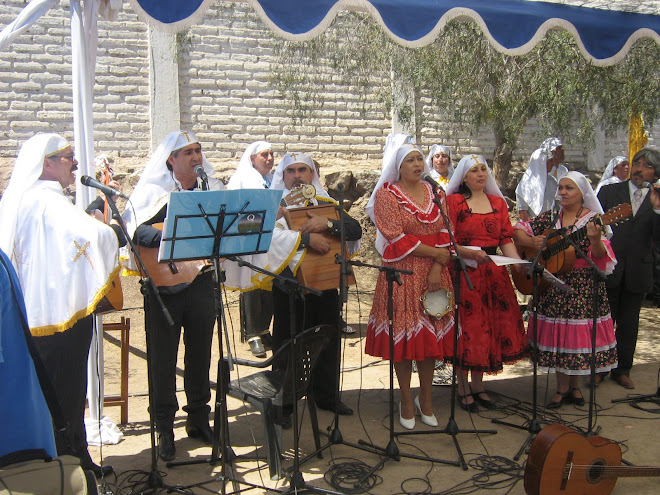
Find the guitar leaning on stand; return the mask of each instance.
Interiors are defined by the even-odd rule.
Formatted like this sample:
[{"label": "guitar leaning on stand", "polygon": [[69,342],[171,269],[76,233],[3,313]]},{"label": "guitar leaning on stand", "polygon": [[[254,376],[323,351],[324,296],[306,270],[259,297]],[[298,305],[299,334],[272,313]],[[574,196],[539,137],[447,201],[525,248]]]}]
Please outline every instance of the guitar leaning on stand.
[{"label": "guitar leaning on stand", "polygon": [[622,453],[619,445],[601,436],[584,437],[575,431],[561,424],[552,424],[541,430],[536,437],[531,447],[524,474],[524,491],[529,495],[579,494],[584,495],[606,495],[610,493],[619,477],[645,477],[660,476],[660,467],[644,466],[621,466]]}]

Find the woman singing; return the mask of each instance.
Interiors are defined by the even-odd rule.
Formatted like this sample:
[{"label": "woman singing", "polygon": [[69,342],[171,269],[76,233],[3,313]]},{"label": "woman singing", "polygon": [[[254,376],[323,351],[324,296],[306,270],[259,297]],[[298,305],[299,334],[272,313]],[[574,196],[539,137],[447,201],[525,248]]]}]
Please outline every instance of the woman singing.
[{"label": "woman singing", "polygon": [[[459,405],[466,410],[476,410],[477,404],[488,409],[496,406],[485,390],[482,379],[484,373],[493,374],[500,372],[504,363],[511,364],[526,355],[527,341],[518,303],[506,268],[497,266],[488,259],[486,255],[495,255],[498,246],[504,255],[516,259],[520,258],[512,242],[513,230],[509,217],[507,205],[483,156],[469,155],[461,159],[447,189],[447,201],[457,245],[478,247],[485,252],[481,264],[467,270],[475,290],[468,290],[464,283],[460,292],[459,313],[460,333],[456,360],[457,366]],[[471,384],[467,380],[468,371],[471,375]]]},{"label": "woman singing", "polygon": [[[557,377],[556,393],[546,407],[555,409],[567,404],[583,405],[585,400],[578,386],[578,375],[589,375],[592,344],[593,303],[592,294],[594,280],[590,266],[587,261],[578,257],[570,271],[559,276],[572,290],[567,292],[552,285],[541,294],[537,315],[537,340],[539,351],[539,368],[544,369],[555,369]],[[566,228],[568,234],[583,228],[587,234],[577,243],[581,250],[596,266],[607,274],[611,273],[616,262],[613,252],[601,229],[592,220],[603,211],[587,179],[580,172],[570,171],[560,180],[557,193],[561,198],[560,215],[555,225],[551,225],[552,211],[546,211],[531,221],[516,223],[514,237],[516,244],[540,249],[546,229]],[[616,340],[604,281],[597,281],[598,308],[596,331],[596,372],[606,372],[617,366]]]},{"label": "woman singing", "polygon": [[[413,271],[413,275],[401,275],[402,286],[394,284],[394,357],[389,354],[389,327],[387,311],[387,280],[383,271],[379,274],[367,332],[366,350],[368,354],[394,360],[394,365],[401,393],[400,422],[404,428],[411,429],[415,426],[415,408],[420,412],[422,422],[430,426],[438,425],[432,410],[431,392],[435,360],[450,358],[452,351],[452,339],[453,315],[451,311],[437,319],[424,315],[420,297],[426,291],[451,290],[451,280],[447,265],[450,259],[448,232],[438,207],[433,201],[433,192],[430,185],[420,180],[421,173],[429,170],[420,151],[413,144],[403,144],[385,155],[382,174],[367,207],[367,211],[375,222],[378,229],[376,247],[383,257],[383,264]],[[413,359],[418,363],[420,394],[413,401],[410,388]]]}]

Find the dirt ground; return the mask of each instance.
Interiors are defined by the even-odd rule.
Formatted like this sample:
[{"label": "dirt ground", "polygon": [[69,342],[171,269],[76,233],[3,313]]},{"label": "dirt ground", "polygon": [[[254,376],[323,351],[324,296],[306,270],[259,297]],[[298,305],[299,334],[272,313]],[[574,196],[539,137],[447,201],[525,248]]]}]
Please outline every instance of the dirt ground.
[{"label": "dirt ground", "polygon": [[[399,437],[395,444],[401,457],[387,459],[368,481],[365,490],[375,495],[407,493],[477,493],[524,494],[523,476],[526,453],[513,460],[528,437],[528,425],[532,415],[533,380],[531,364],[526,361],[505,368],[502,374],[486,378],[486,387],[497,400],[499,409],[470,414],[457,407],[452,417],[450,387],[434,386],[433,409],[441,427],[435,429],[425,426],[417,418],[416,435]],[[377,275],[368,268],[356,268],[357,286],[350,289],[344,318],[359,332],[343,337],[342,378],[342,400],[355,409],[355,416],[340,417],[337,430],[346,442],[333,445],[323,451],[323,459],[312,458],[301,466],[302,476],[308,485],[341,493],[360,493],[352,485],[381,462],[381,456],[353,447],[363,439],[385,448],[389,441],[389,390],[388,363],[364,354],[366,327]],[[103,316],[106,322],[118,321],[122,315],[131,319],[130,343],[128,424],[119,425],[125,436],[117,445],[89,448],[96,461],[114,466],[116,475],[105,480],[103,486],[107,494],[154,493],[154,479],[179,488],[179,493],[223,493],[219,465],[202,464],[168,468],[162,460],[153,464],[148,411],[148,392],[144,319],[137,277],[123,278],[125,310]],[[660,418],[660,401],[636,403],[611,401],[627,397],[628,392],[609,379],[596,389],[592,429],[620,444],[626,461],[639,466],[657,464],[660,457],[660,430],[654,422]],[[636,394],[657,394],[659,384],[660,310],[650,306],[643,309],[635,365],[632,376],[637,385]],[[350,171],[367,193],[356,200],[350,212],[364,228],[362,261],[372,263],[380,261],[373,250],[374,228],[362,211],[378,173],[379,161],[364,163],[336,159],[321,163],[323,174]],[[231,397],[227,403],[229,422],[229,445],[236,455],[246,454],[263,444],[263,427],[259,413]],[[543,408],[555,392],[553,376],[539,374],[536,388],[538,400],[537,418],[541,426],[561,422],[585,430],[589,427],[589,407],[565,406],[556,413]],[[265,461],[250,461],[238,458],[229,467],[242,490],[258,484],[257,492],[288,487],[288,480],[270,481]],[[185,413],[179,411],[175,421],[176,461],[209,460],[211,448],[185,436]],[[120,379],[118,333],[105,334],[105,375],[106,395],[118,394]],[[251,358],[247,345],[239,342],[237,294],[223,294],[231,353],[238,357]],[[640,477],[618,480],[612,494],[659,494],[657,479]],[[137,180],[138,160],[130,163],[113,163],[122,192],[129,193]],[[304,410],[301,414],[300,455],[304,457],[315,449],[308,416]],[[293,465],[293,430],[285,430],[282,437],[285,469]],[[186,405],[183,389],[183,347],[181,343],[178,367],[179,406]],[[0,191],[5,187],[14,160],[0,159]],[[236,161],[215,165],[218,178],[228,178]],[[214,338],[211,380],[217,380],[218,334]],[[320,429],[333,426],[333,414],[319,410]],[[120,424],[119,407],[105,407],[105,415]],[[254,368],[239,366],[232,372],[231,379],[255,372]],[[603,484],[585,486],[584,493],[607,494]],[[586,451],[589,461],[601,454],[581,442],[579,452]],[[471,431],[452,436],[446,433],[453,417],[458,429]],[[519,427],[491,423],[493,418],[507,421]],[[456,465],[461,451],[468,469]],[[560,493],[559,487],[549,483],[550,493]],[[567,495],[581,493],[568,484]],[[477,432],[471,430],[496,430],[496,434]],[[395,380],[394,403],[399,403]],[[395,415],[395,431],[402,431]],[[588,399],[588,387],[581,388]],[[233,491],[230,483],[225,491]]]},{"label": "dirt ground", "polygon": [[[399,437],[395,445],[402,456],[399,460],[388,459],[370,480],[369,492],[378,495],[401,493],[496,493],[523,494],[524,452],[517,462],[512,460],[528,436],[527,423],[532,416],[532,368],[529,362],[521,362],[486,380],[487,389],[497,398],[499,409],[470,414],[457,407],[454,416],[457,427],[463,430],[495,430],[497,434],[483,433],[459,433],[455,438],[445,432],[451,417],[449,386],[434,386],[434,412],[441,426],[435,429],[422,425],[418,417],[415,431],[423,434]],[[160,460],[153,467],[147,401],[148,392],[142,300],[136,278],[125,278],[123,282],[126,310],[104,316],[105,321],[116,321],[122,316],[131,317],[129,391],[129,424],[119,425],[124,434],[120,444],[89,448],[96,461],[113,465],[117,476],[106,479],[106,493],[150,493],[148,480],[157,470],[165,484],[178,486],[201,485],[180,489],[185,493],[221,493],[220,466],[202,465],[168,467]],[[375,278],[366,268],[357,268],[358,286],[350,289],[346,320],[359,332],[343,337],[342,399],[357,411],[353,417],[339,417],[338,429],[346,443],[357,444],[358,440],[367,440],[383,447],[389,443],[389,392],[388,363],[365,355],[363,349]],[[620,443],[626,461],[636,465],[654,465],[660,457],[660,434],[655,423],[660,417],[660,401],[640,403],[638,409],[628,402],[611,402],[628,396],[627,391],[608,379],[596,389],[593,428],[603,436]],[[380,462],[379,456],[345,444],[335,444],[324,450],[322,459],[313,458],[301,466],[302,475],[308,485],[342,493],[356,493],[352,480],[363,476]],[[632,376],[637,385],[635,394],[655,394],[658,390],[660,310],[650,306],[643,309],[636,361]],[[263,433],[260,415],[249,406],[229,397],[229,444],[236,454],[246,454],[262,444]],[[537,417],[542,426],[562,422],[587,430],[589,407],[565,406],[556,413],[541,407],[549,401],[554,390],[554,377],[542,374],[537,379],[538,404]],[[287,488],[287,480],[270,481],[265,461],[237,460],[228,466],[242,489],[250,489],[244,482],[268,488]],[[209,459],[212,449],[185,435],[185,413],[179,411],[175,421],[176,461]],[[249,358],[248,345],[240,343],[236,294],[229,293],[222,297],[227,314],[228,333],[232,355]],[[118,392],[120,375],[117,337],[113,332],[105,338],[105,365],[106,395]],[[640,477],[619,480],[612,494],[654,494],[659,492],[657,479]],[[301,411],[300,455],[304,457],[314,450],[308,415]],[[293,430],[285,430],[283,434],[284,468],[293,466]],[[178,373],[179,403],[184,406],[182,370],[183,343],[181,344]],[[333,424],[333,414],[319,410],[320,427],[324,430]],[[119,407],[105,407],[105,415],[119,423]],[[253,373],[255,369],[241,366],[232,371],[232,378]],[[459,448],[464,454],[468,469],[456,466]],[[593,459],[600,454],[587,445],[580,445]],[[601,484],[584,493],[608,493]],[[522,427],[493,424],[491,419],[500,419]],[[213,350],[216,364],[218,346],[216,333]],[[326,479],[345,479],[333,487]],[[406,456],[434,457],[435,462]],[[216,380],[216,366],[212,363],[211,378]],[[395,431],[402,430],[395,417]],[[399,400],[395,382],[395,404]],[[583,386],[585,397],[589,397],[588,388]],[[226,486],[226,492],[232,492],[231,484]],[[260,494],[266,488],[255,488]]]}]

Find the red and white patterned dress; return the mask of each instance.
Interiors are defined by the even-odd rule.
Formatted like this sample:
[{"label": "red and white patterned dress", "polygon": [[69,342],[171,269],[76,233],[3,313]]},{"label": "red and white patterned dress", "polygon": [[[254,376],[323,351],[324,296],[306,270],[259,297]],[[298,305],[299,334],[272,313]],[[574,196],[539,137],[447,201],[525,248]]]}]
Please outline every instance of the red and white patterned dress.
[{"label": "red and white patterned dress", "polygon": [[[432,258],[417,256],[411,253],[420,244],[438,247],[449,247],[449,236],[440,211],[433,201],[433,193],[430,185],[423,183],[425,193],[423,205],[419,205],[397,184],[386,183],[375,195],[374,216],[378,228],[388,242],[383,255],[383,265],[414,271],[412,275],[401,275],[402,286],[394,283],[393,295],[394,299],[394,361],[436,359],[441,360],[452,356],[453,310],[439,320],[424,314],[420,298],[426,289],[428,273],[434,261]],[[375,290],[373,304],[368,324],[366,347],[367,354],[389,359],[389,328],[387,310],[388,299],[386,274],[380,271]],[[452,285],[449,271],[447,267],[442,274],[443,286],[451,292]]]},{"label": "red and white patterned dress", "polygon": [[[488,262],[466,270],[475,289],[469,290],[464,278],[461,279],[461,286],[459,306],[459,321],[461,332],[458,342],[457,365],[464,369],[491,374],[501,371],[504,363],[515,363],[527,354],[527,340],[520,310],[507,269]],[[487,195],[493,211],[488,213],[480,214],[472,213],[463,194],[452,194],[446,198],[457,244],[464,246],[477,246],[493,254],[498,246],[512,242],[513,230],[508,214],[506,202],[499,196]]]}]

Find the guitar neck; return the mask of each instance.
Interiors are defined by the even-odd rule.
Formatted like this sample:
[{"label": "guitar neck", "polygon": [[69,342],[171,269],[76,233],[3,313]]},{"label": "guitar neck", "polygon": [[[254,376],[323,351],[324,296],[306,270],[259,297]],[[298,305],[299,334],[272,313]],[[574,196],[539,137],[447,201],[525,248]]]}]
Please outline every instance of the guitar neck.
[{"label": "guitar neck", "polygon": [[620,465],[616,466],[608,465],[607,466],[595,465],[588,466],[584,465],[574,465],[570,467],[572,475],[579,473],[584,473],[588,475],[592,471],[598,474],[598,477],[603,478],[637,477],[655,477],[660,476],[660,467],[648,466],[628,466]]},{"label": "guitar neck", "polygon": [[545,261],[556,255],[560,252],[568,248],[572,244],[567,240],[570,239],[573,243],[578,243],[582,241],[586,236],[586,226],[584,226],[566,236],[568,239],[561,237],[561,239],[545,248],[542,254]]}]

